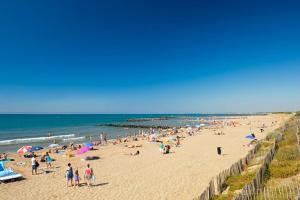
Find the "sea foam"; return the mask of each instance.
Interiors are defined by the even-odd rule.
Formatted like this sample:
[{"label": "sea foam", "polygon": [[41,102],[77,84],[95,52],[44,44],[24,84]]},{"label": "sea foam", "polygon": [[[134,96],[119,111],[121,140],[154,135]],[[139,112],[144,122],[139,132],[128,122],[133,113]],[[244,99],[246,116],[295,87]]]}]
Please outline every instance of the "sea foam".
[{"label": "sea foam", "polygon": [[26,138],[16,139],[4,140],[0,141],[0,145],[6,145],[15,144],[19,144],[31,142],[48,141],[48,140],[61,139],[72,138],[76,135],[74,134],[69,134],[67,135],[59,135],[47,137],[40,137]]}]

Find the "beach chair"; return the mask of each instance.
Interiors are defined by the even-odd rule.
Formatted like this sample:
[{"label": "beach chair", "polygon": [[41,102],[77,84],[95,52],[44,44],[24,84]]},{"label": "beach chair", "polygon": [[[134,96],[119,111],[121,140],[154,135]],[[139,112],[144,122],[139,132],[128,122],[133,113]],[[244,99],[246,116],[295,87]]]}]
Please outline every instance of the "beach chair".
[{"label": "beach chair", "polygon": [[23,177],[22,175],[17,173],[13,172],[13,170],[9,168],[7,169],[5,169],[4,164],[3,162],[0,162],[0,183],[2,183],[8,181],[19,179]]}]

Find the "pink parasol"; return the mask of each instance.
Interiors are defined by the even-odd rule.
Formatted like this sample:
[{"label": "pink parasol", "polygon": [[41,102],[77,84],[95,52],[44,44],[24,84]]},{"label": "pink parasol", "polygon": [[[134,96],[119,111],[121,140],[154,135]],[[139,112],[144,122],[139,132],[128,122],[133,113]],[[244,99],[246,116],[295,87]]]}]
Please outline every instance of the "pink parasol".
[{"label": "pink parasol", "polygon": [[24,146],[20,148],[17,152],[18,154],[22,154],[26,152],[29,152],[32,148],[32,146]]},{"label": "pink parasol", "polygon": [[89,152],[89,148],[90,147],[84,146],[77,151],[77,155],[79,155],[87,152],[88,150]]}]

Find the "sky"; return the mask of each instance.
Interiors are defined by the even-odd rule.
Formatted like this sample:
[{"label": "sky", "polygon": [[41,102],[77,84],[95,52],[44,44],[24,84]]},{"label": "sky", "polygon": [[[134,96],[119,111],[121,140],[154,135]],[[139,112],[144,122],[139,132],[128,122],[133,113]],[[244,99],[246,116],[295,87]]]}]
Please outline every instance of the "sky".
[{"label": "sky", "polygon": [[116,0],[105,1],[99,0],[80,1],[76,0],[26,1],[24,0],[0,1],[0,113],[206,113],[290,111],[300,110],[300,1],[233,0],[194,0],[171,1],[157,0],[146,1]]}]

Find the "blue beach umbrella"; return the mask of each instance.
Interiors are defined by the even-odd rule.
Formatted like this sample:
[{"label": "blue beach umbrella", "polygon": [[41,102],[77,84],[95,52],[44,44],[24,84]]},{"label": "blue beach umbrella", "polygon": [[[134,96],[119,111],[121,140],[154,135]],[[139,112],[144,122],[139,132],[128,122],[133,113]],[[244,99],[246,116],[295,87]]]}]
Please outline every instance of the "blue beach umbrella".
[{"label": "blue beach umbrella", "polygon": [[248,139],[252,140],[255,139],[252,135],[248,135],[244,137],[247,139]]},{"label": "blue beach umbrella", "polygon": [[39,146],[32,146],[32,149],[31,147],[30,152],[37,151],[43,149],[43,147]]},{"label": "blue beach umbrella", "polygon": [[92,143],[85,143],[84,146],[91,148],[94,146]]}]

